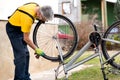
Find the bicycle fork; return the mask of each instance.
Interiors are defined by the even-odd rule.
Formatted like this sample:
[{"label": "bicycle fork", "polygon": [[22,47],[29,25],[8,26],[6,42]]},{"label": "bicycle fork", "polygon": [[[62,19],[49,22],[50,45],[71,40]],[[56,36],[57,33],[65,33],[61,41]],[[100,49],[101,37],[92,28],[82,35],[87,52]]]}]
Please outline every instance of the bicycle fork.
[{"label": "bicycle fork", "polygon": [[[63,69],[65,69],[65,68],[64,65],[64,60],[62,54],[63,56],[62,48],[60,46],[59,41],[58,43],[57,39],[55,39],[56,45],[57,43],[57,47],[59,54],[60,60],[58,68],[55,70],[55,79],[57,80],[58,75],[61,73],[62,73],[63,70],[62,70],[60,70],[60,67],[63,66]],[[65,70],[64,70],[65,76],[66,74],[66,80],[68,80],[67,77],[67,73],[65,73]]]},{"label": "bicycle fork", "polygon": [[[104,80],[108,80],[108,79],[105,72],[105,68],[103,62],[104,64],[102,57],[102,53],[100,53],[99,49],[99,45],[101,42],[101,35],[97,32],[92,32],[89,37],[90,40],[93,44],[95,50],[95,54],[98,54],[101,67],[101,69],[103,76]],[[97,31],[96,26],[95,27],[94,25],[95,31]]]},{"label": "bicycle fork", "polygon": [[99,59],[101,67],[101,71],[103,75],[104,80],[108,80],[108,78],[105,72],[105,68],[103,63],[104,63],[102,56],[102,52],[101,54],[98,47],[96,47],[95,52],[96,53],[99,55]]}]

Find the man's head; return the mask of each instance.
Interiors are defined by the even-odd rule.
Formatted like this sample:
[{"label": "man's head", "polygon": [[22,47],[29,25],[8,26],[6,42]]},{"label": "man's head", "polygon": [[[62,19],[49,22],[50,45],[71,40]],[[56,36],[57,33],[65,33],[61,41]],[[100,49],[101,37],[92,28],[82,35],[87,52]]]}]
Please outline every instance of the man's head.
[{"label": "man's head", "polygon": [[36,15],[41,18],[38,19],[41,19],[45,21],[48,20],[52,20],[54,16],[54,14],[52,8],[49,6],[42,6],[44,7],[40,7],[38,10],[39,13]]}]

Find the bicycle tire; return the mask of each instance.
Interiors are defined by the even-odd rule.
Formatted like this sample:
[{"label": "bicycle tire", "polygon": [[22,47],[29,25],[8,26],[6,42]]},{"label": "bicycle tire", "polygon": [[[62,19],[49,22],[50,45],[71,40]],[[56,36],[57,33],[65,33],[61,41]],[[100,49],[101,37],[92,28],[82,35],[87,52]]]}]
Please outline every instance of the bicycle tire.
[{"label": "bicycle tire", "polygon": [[[105,58],[107,60],[114,55],[116,54],[114,53],[120,53],[119,49],[120,51],[120,44],[109,41],[108,40],[102,40],[101,45],[102,50],[103,54],[103,55]],[[108,30],[104,33],[103,38],[104,39],[104,38],[107,39],[105,38],[116,41],[120,41],[120,21],[118,21],[114,23],[107,29]],[[120,69],[120,59],[119,61],[120,55],[117,55],[117,56],[107,62],[110,64],[110,65],[118,69]]]},{"label": "bicycle tire", "polygon": [[[62,15],[58,14],[54,14],[54,19],[50,22],[52,23],[47,22],[43,23],[40,21],[37,23],[34,29],[33,34],[33,40],[34,44],[40,48],[44,51],[45,51],[45,55],[43,57],[48,60],[55,61],[60,61],[60,57],[57,51],[57,47],[59,46],[55,46],[58,44],[56,44],[54,38],[53,40],[53,36],[55,39],[55,34],[54,36],[53,33],[56,34],[57,34],[56,38],[57,38],[61,47],[63,44],[64,43],[60,43],[60,41],[64,40],[64,42],[66,42],[64,46],[67,44],[70,39],[68,38],[70,37],[63,36],[62,40],[60,37],[59,31],[60,30],[62,30],[65,32],[62,34],[67,35],[68,35],[68,32],[70,31],[69,35],[73,34],[72,35],[71,44],[72,42],[72,44],[70,48],[68,49],[70,50],[64,51],[63,58],[64,59],[65,59],[72,55],[77,45],[78,39],[77,31],[76,31],[75,27],[71,21],[66,17]],[[41,42],[40,41],[40,40],[37,40],[39,36],[40,38],[41,36],[45,36],[46,40],[45,41],[49,40],[47,41],[49,42]],[[46,30],[46,34],[45,31],[43,35],[41,35],[37,36],[39,32],[39,35],[41,31],[42,33],[42,26],[47,27],[44,31]],[[51,27],[55,27],[55,31],[54,31],[51,32],[47,30],[47,28],[53,28]],[[43,44],[44,43],[49,43],[48,45],[46,44],[44,44],[47,48],[46,50],[44,47],[44,50],[42,46],[41,48],[40,45],[41,44]],[[47,34],[49,34],[49,37],[47,37]],[[56,51],[56,54],[53,55],[53,53],[55,53]],[[50,45],[50,40],[51,40],[51,44]],[[51,51],[47,51],[47,50],[51,50]],[[53,48],[54,51],[52,51]],[[59,30],[57,30],[58,28]],[[41,43],[40,44],[39,43],[39,42]],[[68,30],[69,28],[69,31]],[[58,35],[59,34],[59,37]],[[62,38],[62,35],[61,36]],[[44,40],[41,40],[42,41]],[[62,50],[63,52],[63,49]]]}]

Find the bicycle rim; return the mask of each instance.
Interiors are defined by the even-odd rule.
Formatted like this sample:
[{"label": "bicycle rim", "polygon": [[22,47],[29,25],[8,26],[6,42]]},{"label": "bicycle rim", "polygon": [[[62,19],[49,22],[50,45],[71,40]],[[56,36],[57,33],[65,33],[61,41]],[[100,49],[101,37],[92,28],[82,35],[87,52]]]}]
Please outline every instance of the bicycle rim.
[{"label": "bicycle rim", "polygon": [[[74,51],[77,45],[78,39],[77,33],[75,28],[71,21],[67,18],[66,17],[61,15],[55,14],[54,17],[55,18],[51,21],[47,22],[43,24],[42,25],[39,21],[35,27],[33,34],[33,42],[41,49],[45,52],[45,56],[42,56],[45,58],[52,61],[59,61],[60,59],[59,53],[61,52],[63,56],[63,59],[65,59],[69,57]],[[61,49],[61,51],[58,51],[58,47],[62,48]],[[59,47],[58,45],[59,43]]]},{"label": "bicycle rim", "polygon": [[[120,51],[120,42],[119,44],[120,40],[120,21],[119,21],[117,22],[116,22],[108,28],[108,29],[105,33],[103,37],[104,39],[108,39],[106,40],[102,40],[102,44],[101,45],[103,53],[104,56],[107,61],[110,57],[111,57],[116,54],[119,54],[116,56],[108,62],[110,64],[114,67],[118,69],[120,69],[120,53],[119,55]],[[117,42],[112,42],[114,41],[119,41]]]}]

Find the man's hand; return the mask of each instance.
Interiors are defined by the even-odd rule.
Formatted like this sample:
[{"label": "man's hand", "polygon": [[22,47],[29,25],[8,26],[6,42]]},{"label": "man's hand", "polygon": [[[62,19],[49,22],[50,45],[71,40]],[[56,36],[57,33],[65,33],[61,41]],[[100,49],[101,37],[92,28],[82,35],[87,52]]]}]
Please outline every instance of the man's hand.
[{"label": "man's hand", "polygon": [[44,53],[41,49],[37,48],[36,47],[35,52],[36,58],[39,58],[39,56],[44,56]]}]

